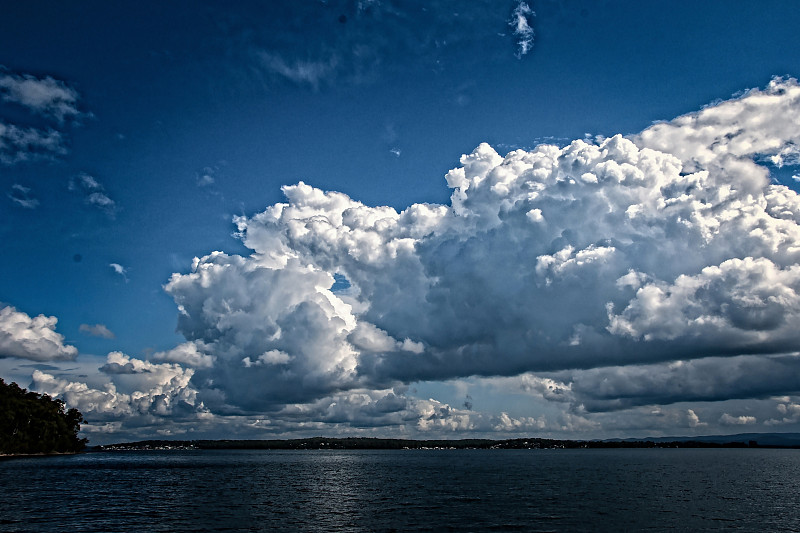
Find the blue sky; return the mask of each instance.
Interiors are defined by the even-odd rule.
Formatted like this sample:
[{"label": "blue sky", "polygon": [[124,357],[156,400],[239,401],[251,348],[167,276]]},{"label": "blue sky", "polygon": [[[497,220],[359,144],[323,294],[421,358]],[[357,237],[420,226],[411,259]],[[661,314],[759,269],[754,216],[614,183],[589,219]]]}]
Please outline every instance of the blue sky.
[{"label": "blue sky", "polygon": [[[797,429],[799,381],[764,385],[793,367],[799,340],[775,321],[793,315],[795,227],[771,205],[797,205],[796,105],[791,91],[800,66],[799,16],[792,2],[415,2],[363,1],[353,2],[173,2],[162,4],[26,2],[3,8],[0,24],[0,230],[5,253],[0,266],[0,304],[5,311],[0,336],[0,376],[73,401],[88,418],[87,435],[95,442],[159,435],[182,436],[339,434],[445,436],[540,434],[585,437]],[[584,174],[603,180],[599,157],[640,168],[651,190],[671,194],[681,186],[695,201],[670,219],[647,194],[631,200],[632,189],[562,192],[563,169],[534,187],[527,170],[535,152],[543,143],[563,152],[549,159],[580,159]],[[657,179],[634,147],[669,154],[681,161],[677,171],[661,160]],[[650,222],[640,227],[602,214],[633,205]],[[480,188],[501,175],[517,179],[492,189],[511,196],[500,202]],[[746,151],[732,139],[748,138],[775,141]],[[759,109],[752,89],[775,100],[773,107]],[[575,139],[605,153],[579,156]],[[753,241],[756,229],[766,236],[784,235],[770,245]],[[763,382],[751,383],[736,373],[744,368]],[[588,270],[567,275],[572,264]],[[661,307],[647,306],[665,294]]]}]

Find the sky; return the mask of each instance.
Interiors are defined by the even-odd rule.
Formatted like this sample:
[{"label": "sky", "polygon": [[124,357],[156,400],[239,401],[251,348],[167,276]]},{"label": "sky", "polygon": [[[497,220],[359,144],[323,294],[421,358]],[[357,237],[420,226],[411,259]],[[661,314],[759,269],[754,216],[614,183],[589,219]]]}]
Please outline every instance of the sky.
[{"label": "sky", "polygon": [[481,1],[306,0],[265,2],[15,2],[0,9],[0,378],[63,399],[86,416],[83,433],[94,444],[153,438],[261,438],[323,436],[450,438],[529,436],[578,439],[800,431],[800,84],[800,13],[793,2]]}]

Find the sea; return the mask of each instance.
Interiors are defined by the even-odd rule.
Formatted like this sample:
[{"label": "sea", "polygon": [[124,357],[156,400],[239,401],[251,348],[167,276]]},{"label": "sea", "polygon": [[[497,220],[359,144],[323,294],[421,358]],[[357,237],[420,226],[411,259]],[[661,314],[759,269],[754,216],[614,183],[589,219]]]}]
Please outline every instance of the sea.
[{"label": "sea", "polygon": [[800,449],[734,449],[358,450],[271,451],[267,450],[190,450],[99,452],[74,455],[5,459],[0,462],[0,532],[294,531],[401,531],[800,531]]}]

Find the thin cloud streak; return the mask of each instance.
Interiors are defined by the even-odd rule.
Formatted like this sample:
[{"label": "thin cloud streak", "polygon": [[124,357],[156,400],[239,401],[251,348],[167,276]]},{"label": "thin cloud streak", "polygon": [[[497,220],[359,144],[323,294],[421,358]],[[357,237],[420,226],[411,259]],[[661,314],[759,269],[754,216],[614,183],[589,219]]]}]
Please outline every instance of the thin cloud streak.
[{"label": "thin cloud streak", "polygon": [[54,159],[68,152],[65,138],[61,129],[67,121],[78,119],[84,115],[78,108],[79,95],[76,90],[51,77],[40,78],[24,73],[14,73],[0,65],[0,102],[16,105],[33,115],[55,123],[59,128],[48,127],[44,128],[20,126],[0,119],[0,163],[7,166],[15,165],[20,163]]},{"label": "thin cloud streak", "polygon": [[118,209],[116,202],[109,197],[105,191],[104,187],[92,176],[86,173],[82,173],[70,180],[68,186],[69,190],[81,195],[85,204],[93,207],[103,212],[110,218],[114,218]]},{"label": "thin cloud streak", "polygon": [[0,121],[0,163],[9,166],[20,163],[46,160],[50,160],[67,153],[64,137],[60,132],[51,129],[47,130],[21,127]]},{"label": "thin cloud streak", "polygon": [[32,189],[19,184],[13,184],[10,191],[7,195],[10,200],[21,207],[28,209],[35,209],[39,204],[39,200],[32,196]]},{"label": "thin cloud streak", "polygon": [[0,100],[19,105],[34,113],[54,120],[61,123],[70,118],[76,118],[82,115],[78,107],[78,94],[76,90],[68,86],[64,82],[56,80],[51,77],[38,78],[29,74],[13,74],[0,65]]}]

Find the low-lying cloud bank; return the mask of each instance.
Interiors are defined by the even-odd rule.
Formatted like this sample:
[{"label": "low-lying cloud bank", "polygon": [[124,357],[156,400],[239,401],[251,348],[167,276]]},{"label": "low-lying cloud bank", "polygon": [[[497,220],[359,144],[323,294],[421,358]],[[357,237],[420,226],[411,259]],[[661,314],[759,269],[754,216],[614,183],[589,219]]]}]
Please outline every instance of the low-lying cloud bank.
[{"label": "low-lying cloud bank", "polygon": [[[302,183],[282,188],[287,200],[253,216],[235,218],[241,240],[254,252],[248,257],[215,252],[195,260],[190,273],[173,275],[165,287],[180,309],[178,328],[188,343],[153,357],[163,363],[109,363],[103,370],[111,376],[160,375],[138,408],[151,414],[189,406],[204,416],[270,416],[251,419],[273,429],[294,420],[364,427],[382,425],[520,431],[546,427],[542,419],[483,415],[407,396],[406,385],[416,382],[494,376],[518,377],[552,404],[569,405],[557,426],[561,429],[598,426],[588,416],[641,406],[791,395],[800,389],[797,367],[800,272],[800,198],[794,191],[770,179],[769,166],[796,165],[800,158],[800,87],[795,79],[774,79],[767,87],[652,127],[636,135],[575,141],[564,147],[546,145],[502,155],[482,143],[445,177],[453,192],[450,205],[418,204],[399,212],[389,207],[369,207],[341,193],[323,191]],[[757,417],[726,413],[712,421],[724,425],[755,424]],[[671,416],[686,427],[702,425],[692,408]],[[57,383],[40,375],[36,384]],[[71,384],[58,384],[53,390],[66,391]]]}]

